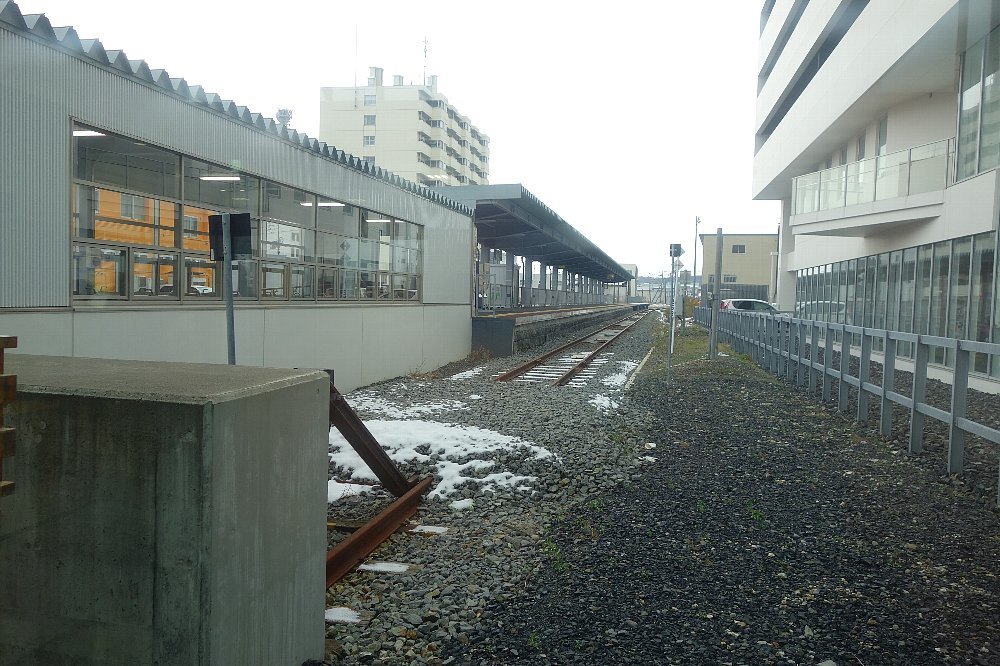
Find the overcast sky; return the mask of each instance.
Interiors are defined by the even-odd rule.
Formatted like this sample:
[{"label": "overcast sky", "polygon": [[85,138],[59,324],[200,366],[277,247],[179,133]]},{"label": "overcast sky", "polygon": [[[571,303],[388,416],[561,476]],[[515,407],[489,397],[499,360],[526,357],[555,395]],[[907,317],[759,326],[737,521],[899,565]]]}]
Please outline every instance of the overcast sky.
[{"label": "overcast sky", "polygon": [[319,138],[319,87],[365,84],[369,65],[384,67],[386,84],[398,73],[409,83],[423,81],[425,36],[428,42],[427,73],[439,75],[438,90],[491,139],[490,183],[519,182],[620,263],[636,263],[644,275],[667,268],[667,246],[679,242],[685,247],[684,263],[691,268],[696,214],[702,218],[701,233],[775,233],[780,220],[777,203],[751,201],[756,49],[760,2],[753,0],[717,0],[681,3],[622,0],[615,2],[517,0],[419,3],[382,0],[378,3],[292,0],[264,5],[210,0],[138,3],[134,0],[20,0],[22,13],[45,13],[54,26],[72,25],[81,38],[99,38],[107,49],[123,49],[127,55],[272,118],[280,107],[293,109],[292,128]]}]

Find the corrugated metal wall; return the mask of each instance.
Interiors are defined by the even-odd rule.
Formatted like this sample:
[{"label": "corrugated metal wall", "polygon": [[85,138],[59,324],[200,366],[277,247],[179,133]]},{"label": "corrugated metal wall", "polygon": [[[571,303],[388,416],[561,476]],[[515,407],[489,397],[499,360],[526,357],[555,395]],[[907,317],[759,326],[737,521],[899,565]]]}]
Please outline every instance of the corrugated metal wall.
[{"label": "corrugated metal wall", "polygon": [[70,306],[70,251],[71,119],[290,185],[425,225],[424,300],[429,303],[470,303],[472,222],[467,216],[336,163],[242,123],[35,40],[0,28],[0,117],[3,140],[0,144],[0,309]]}]

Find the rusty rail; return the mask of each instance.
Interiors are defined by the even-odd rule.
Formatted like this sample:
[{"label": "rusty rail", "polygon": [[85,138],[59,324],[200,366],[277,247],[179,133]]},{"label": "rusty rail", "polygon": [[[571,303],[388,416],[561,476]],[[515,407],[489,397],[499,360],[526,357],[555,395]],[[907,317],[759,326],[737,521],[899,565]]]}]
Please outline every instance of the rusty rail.
[{"label": "rusty rail", "polygon": [[520,376],[541,365],[549,359],[560,354],[570,348],[580,344],[590,337],[594,335],[617,325],[633,316],[629,315],[610,324],[598,330],[564,344],[559,347],[529,361],[497,377],[495,381],[500,382],[509,381]]},{"label": "rusty rail", "polygon": [[[514,379],[530,371],[556,356],[575,346],[582,344],[592,337],[617,326],[633,318],[635,314],[630,315],[615,321],[602,328],[575,339],[525,363],[497,377],[495,381],[502,382]],[[644,312],[610,340],[616,339],[620,334],[629,329],[645,316]],[[596,356],[596,352],[588,356],[584,367],[590,363]],[[596,350],[598,351],[606,347],[608,343],[604,343]],[[565,382],[560,378],[555,385],[561,385]],[[575,371],[581,371],[582,367]]]},{"label": "rusty rail", "polygon": [[434,477],[428,476],[413,485],[409,491],[394,501],[383,511],[328,552],[326,562],[326,587],[329,588],[358,565],[401,526],[403,522],[415,514],[421,497],[430,487]]},{"label": "rusty rail", "polygon": [[385,488],[397,497],[389,506],[370,521],[357,529],[348,537],[327,552],[326,565],[326,587],[329,588],[358,565],[407,520],[415,514],[421,497],[429,489],[434,477],[407,480],[335,386],[331,374],[330,389],[329,416],[330,425],[339,431],[374,473]]},{"label": "rusty rail", "polygon": [[604,341],[586,357],[583,359],[558,379],[553,382],[553,386],[563,386],[584,369],[601,353],[623,334],[636,325],[645,315],[645,312],[630,324],[613,336]]},{"label": "rusty rail", "polygon": [[15,483],[3,480],[3,458],[13,456],[15,452],[15,432],[13,428],[4,427],[4,416],[3,409],[4,405],[16,400],[17,376],[4,374],[4,350],[17,347],[17,338],[13,336],[0,336],[0,497],[14,493]]}]

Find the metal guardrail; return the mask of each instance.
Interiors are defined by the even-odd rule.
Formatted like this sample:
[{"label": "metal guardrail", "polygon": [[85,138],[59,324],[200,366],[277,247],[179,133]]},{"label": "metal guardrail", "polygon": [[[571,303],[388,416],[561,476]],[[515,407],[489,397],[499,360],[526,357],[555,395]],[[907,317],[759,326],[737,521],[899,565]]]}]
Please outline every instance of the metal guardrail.
[{"label": "metal guardrail", "polygon": [[[872,398],[880,399],[879,431],[884,437],[891,434],[893,405],[909,411],[909,453],[922,453],[924,425],[927,417],[942,423],[948,428],[947,473],[957,475],[963,472],[966,436],[971,434],[1000,445],[1000,430],[967,418],[971,361],[973,353],[1000,357],[1000,344],[916,334],[759,313],[718,311],[720,339],[739,353],[748,355],[766,370],[815,394],[819,390],[824,403],[833,400],[833,382],[838,381],[836,399],[839,411],[846,413],[849,408],[849,388],[857,389],[857,422],[867,422],[871,416]],[[926,402],[929,359],[935,348],[948,349],[954,356],[954,367],[951,371],[950,410],[940,409]],[[913,349],[913,377],[911,395],[907,396],[896,391],[895,381],[897,349],[901,342]],[[882,384],[871,383],[872,349],[877,340],[882,350]],[[710,322],[710,308],[696,308],[696,322],[707,327]],[[851,373],[852,352],[856,347],[859,360],[857,376]],[[839,363],[833,367],[834,351],[839,352]],[[1000,508],[1000,485],[998,481],[997,504]]]}]

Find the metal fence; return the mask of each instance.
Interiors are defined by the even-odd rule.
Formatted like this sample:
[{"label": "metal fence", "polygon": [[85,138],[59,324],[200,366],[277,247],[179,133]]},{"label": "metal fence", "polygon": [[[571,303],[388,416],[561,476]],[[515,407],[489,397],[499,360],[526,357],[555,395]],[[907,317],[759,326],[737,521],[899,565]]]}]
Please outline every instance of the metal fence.
[{"label": "metal fence", "polygon": [[[924,443],[924,425],[927,418],[943,423],[948,430],[947,467],[948,474],[961,474],[963,470],[966,434],[974,435],[1000,445],[1000,430],[967,418],[970,372],[973,354],[1000,357],[1000,344],[891,331],[760,313],[717,311],[719,338],[737,352],[749,356],[767,371],[808,390],[812,396],[819,392],[824,403],[836,399],[839,411],[846,413],[849,409],[849,389],[857,391],[857,422],[867,422],[871,416],[872,398],[879,400],[879,429],[882,436],[891,435],[893,406],[909,411],[909,452],[920,454]],[[950,376],[950,410],[943,410],[926,402],[929,360],[936,349],[945,349],[954,360],[953,369],[937,366]],[[910,397],[896,391],[897,348],[905,344],[913,354],[912,388]],[[882,350],[881,383],[872,383],[872,351],[876,345]],[[710,308],[696,308],[695,319],[699,325],[710,326]],[[857,358],[857,374],[851,374],[852,356]],[[1000,508],[1000,485],[998,481],[997,504]]]}]

